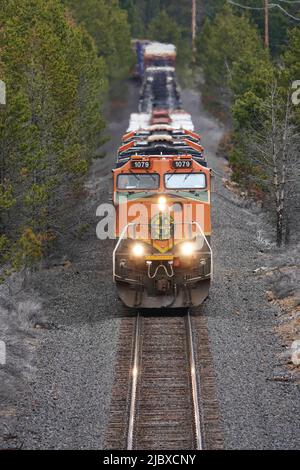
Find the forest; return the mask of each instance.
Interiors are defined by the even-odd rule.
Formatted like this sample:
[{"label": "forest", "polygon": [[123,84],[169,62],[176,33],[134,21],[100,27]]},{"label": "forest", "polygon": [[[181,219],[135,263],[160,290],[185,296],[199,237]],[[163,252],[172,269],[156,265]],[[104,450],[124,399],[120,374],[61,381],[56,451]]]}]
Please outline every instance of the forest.
[{"label": "forest", "polygon": [[242,2],[197,0],[197,33],[195,54],[191,53],[191,22],[192,0],[152,0],[27,0],[0,0],[0,80],[6,83],[7,95],[6,105],[0,107],[0,249],[3,277],[23,266],[31,266],[46,256],[54,240],[64,234],[58,214],[63,208],[61,202],[79,194],[90,166],[104,140],[105,121],[103,111],[112,83],[129,78],[134,59],[131,48],[131,38],[145,38],[177,44],[180,66],[204,75],[206,95],[222,105],[228,130],[222,142],[223,151],[229,160],[233,180],[263,200],[274,221],[278,245],[289,243],[297,231],[296,212],[299,208],[299,149],[300,105],[297,100],[295,84],[300,78],[300,3],[279,1],[275,5],[268,2],[269,32],[266,44],[264,0],[246,0]]}]

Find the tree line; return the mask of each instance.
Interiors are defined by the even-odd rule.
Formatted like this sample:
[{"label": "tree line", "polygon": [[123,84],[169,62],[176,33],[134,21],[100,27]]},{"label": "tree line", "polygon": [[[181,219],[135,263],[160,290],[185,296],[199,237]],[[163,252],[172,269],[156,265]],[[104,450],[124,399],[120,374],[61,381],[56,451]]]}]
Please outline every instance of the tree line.
[{"label": "tree line", "polygon": [[278,246],[290,241],[291,235],[296,235],[298,227],[299,199],[299,153],[300,107],[293,98],[295,91],[293,85],[300,77],[300,27],[292,23],[286,32],[286,40],[280,49],[280,53],[264,48],[262,32],[249,13],[242,12],[226,3],[213,19],[206,22],[198,39],[198,63],[204,70],[206,82],[209,86],[209,92],[225,102],[227,106],[227,123],[232,119],[232,131],[227,146],[229,160],[233,173],[233,179],[251,192],[260,193],[276,224]]},{"label": "tree line", "polygon": [[57,219],[65,200],[78,191],[97,150],[103,141],[103,130],[105,126],[102,109],[110,80],[127,75],[130,61],[130,35],[127,13],[120,8],[118,1],[100,0],[66,0],[0,0],[0,79],[5,82],[7,91],[6,105],[0,107],[0,253],[2,264],[8,272],[41,259],[49,246],[62,232]]},{"label": "tree line", "polygon": [[[191,63],[191,48],[192,0],[183,0],[179,1],[171,0],[120,0],[120,4],[127,12],[132,36],[138,38],[144,37],[161,41],[174,43],[178,46],[179,52],[179,59],[185,64]],[[270,42],[270,46],[272,55],[279,55],[283,49],[288,43],[288,30],[291,24],[291,18],[285,14],[278,8],[270,8],[269,12]],[[195,0],[197,12],[197,31],[200,36],[207,20],[212,21],[215,17],[230,0]],[[240,4],[251,9],[244,9],[236,6],[232,6],[233,11],[238,15],[241,13],[246,12],[252,23],[256,25],[259,35],[263,38],[265,25],[263,12],[264,0],[243,0],[232,3]],[[284,5],[282,1],[278,6],[286,6],[289,14],[296,16],[299,12],[299,4],[296,2],[288,2]],[[269,4],[274,4],[270,0]]]}]

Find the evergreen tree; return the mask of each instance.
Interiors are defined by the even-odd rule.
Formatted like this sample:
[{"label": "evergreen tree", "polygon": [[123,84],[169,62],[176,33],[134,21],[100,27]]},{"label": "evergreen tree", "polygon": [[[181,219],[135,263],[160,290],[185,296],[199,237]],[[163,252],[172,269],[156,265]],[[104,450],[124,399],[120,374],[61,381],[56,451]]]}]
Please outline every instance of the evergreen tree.
[{"label": "evergreen tree", "polygon": [[153,19],[150,23],[148,29],[148,35],[147,33],[148,38],[154,40],[166,43],[170,43],[174,44],[178,46],[181,38],[181,32],[179,27],[177,23],[169,16],[165,10],[163,10],[156,16]]},{"label": "evergreen tree", "polygon": [[199,65],[203,67],[205,71],[205,75],[208,83],[220,87],[225,87],[231,78],[233,65],[243,57],[247,57],[247,60],[253,57],[258,58],[262,56],[262,44],[257,31],[246,16],[240,17],[234,14],[232,9],[229,5],[225,5],[221,12],[217,14],[212,22],[207,21],[201,34],[198,40],[198,55],[197,60]]},{"label": "evergreen tree", "polygon": [[109,78],[116,79],[127,76],[131,61],[131,51],[130,42],[131,38],[127,12],[120,8],[118,0],[85,0],[84,2],[80,0],[65,0],[65,4],[69,7],[76,20],[85,27],[88,32],[93,38],[97,47],[98,55],[102,57],[107,65]]},{"label": "evergreen tree", "polygon": [[4,259],[10,259],[15,267],[41,256],[44,248],[57,232],[57,213],[64,197],[84,175],[101,141],[101,131],[104,126],[100,107],[106,84],[106,70],[102,59],[98,57],[92,39],[67,16],[59,0],[1,0],[1,25],[0,29],[1,75],[7,86],[7,104],[0,115],[1,182],[0,180],[1,237]]},{"label": "evergreen tree", "polygon": [[134,0],[120,0],[120,4],[121,8],[127,11],[129,24],[130,24],[131,34],[133,38],[141,38],[144,36],[145,32],[145,25],[140,11],[135,4]]}]

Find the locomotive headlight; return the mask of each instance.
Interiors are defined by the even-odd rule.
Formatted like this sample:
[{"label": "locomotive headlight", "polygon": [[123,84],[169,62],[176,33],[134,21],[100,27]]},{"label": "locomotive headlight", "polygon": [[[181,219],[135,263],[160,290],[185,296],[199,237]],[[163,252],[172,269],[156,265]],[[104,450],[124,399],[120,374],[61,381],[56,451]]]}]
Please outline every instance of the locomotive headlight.
[{"label": "locomotive headlight", "polygon": [[186,242],[181,245],[181,254],[184,256],[190,256],[194,253],[195,249],[195,245],[193,243],[189,242]]},{"label": "locomotive headlight", "polygon": [[165,211],[166,209],[167,201],[166,197],[162,196],[158,199],[158,206],[160,211]]},{"label": "locomotive headlight", "polygon": [[144,247],[141,243],[137,243],[133,245],[132,249],[132,253],[135,257],[139,257],[143,256],[144,252],[145,252]]}]

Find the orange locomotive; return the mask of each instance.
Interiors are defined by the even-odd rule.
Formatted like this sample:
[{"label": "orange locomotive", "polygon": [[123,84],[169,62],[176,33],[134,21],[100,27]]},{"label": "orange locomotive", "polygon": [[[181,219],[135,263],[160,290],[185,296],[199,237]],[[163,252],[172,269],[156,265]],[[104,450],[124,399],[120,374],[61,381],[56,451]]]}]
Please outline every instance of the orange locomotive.
[{"label": "orange locomotive", "polygon": [[152,155],[134,155],[113,171],[114,185],[114,201],[117,216],[116,227],[117,241],[113,257],[113,273],[119,295],[125,306],[139,308],[181,308],[201,305],[208,296],[212,271],[212,253],[210,245],[211,227],[211,179],[210,170],[188,155]]}]

